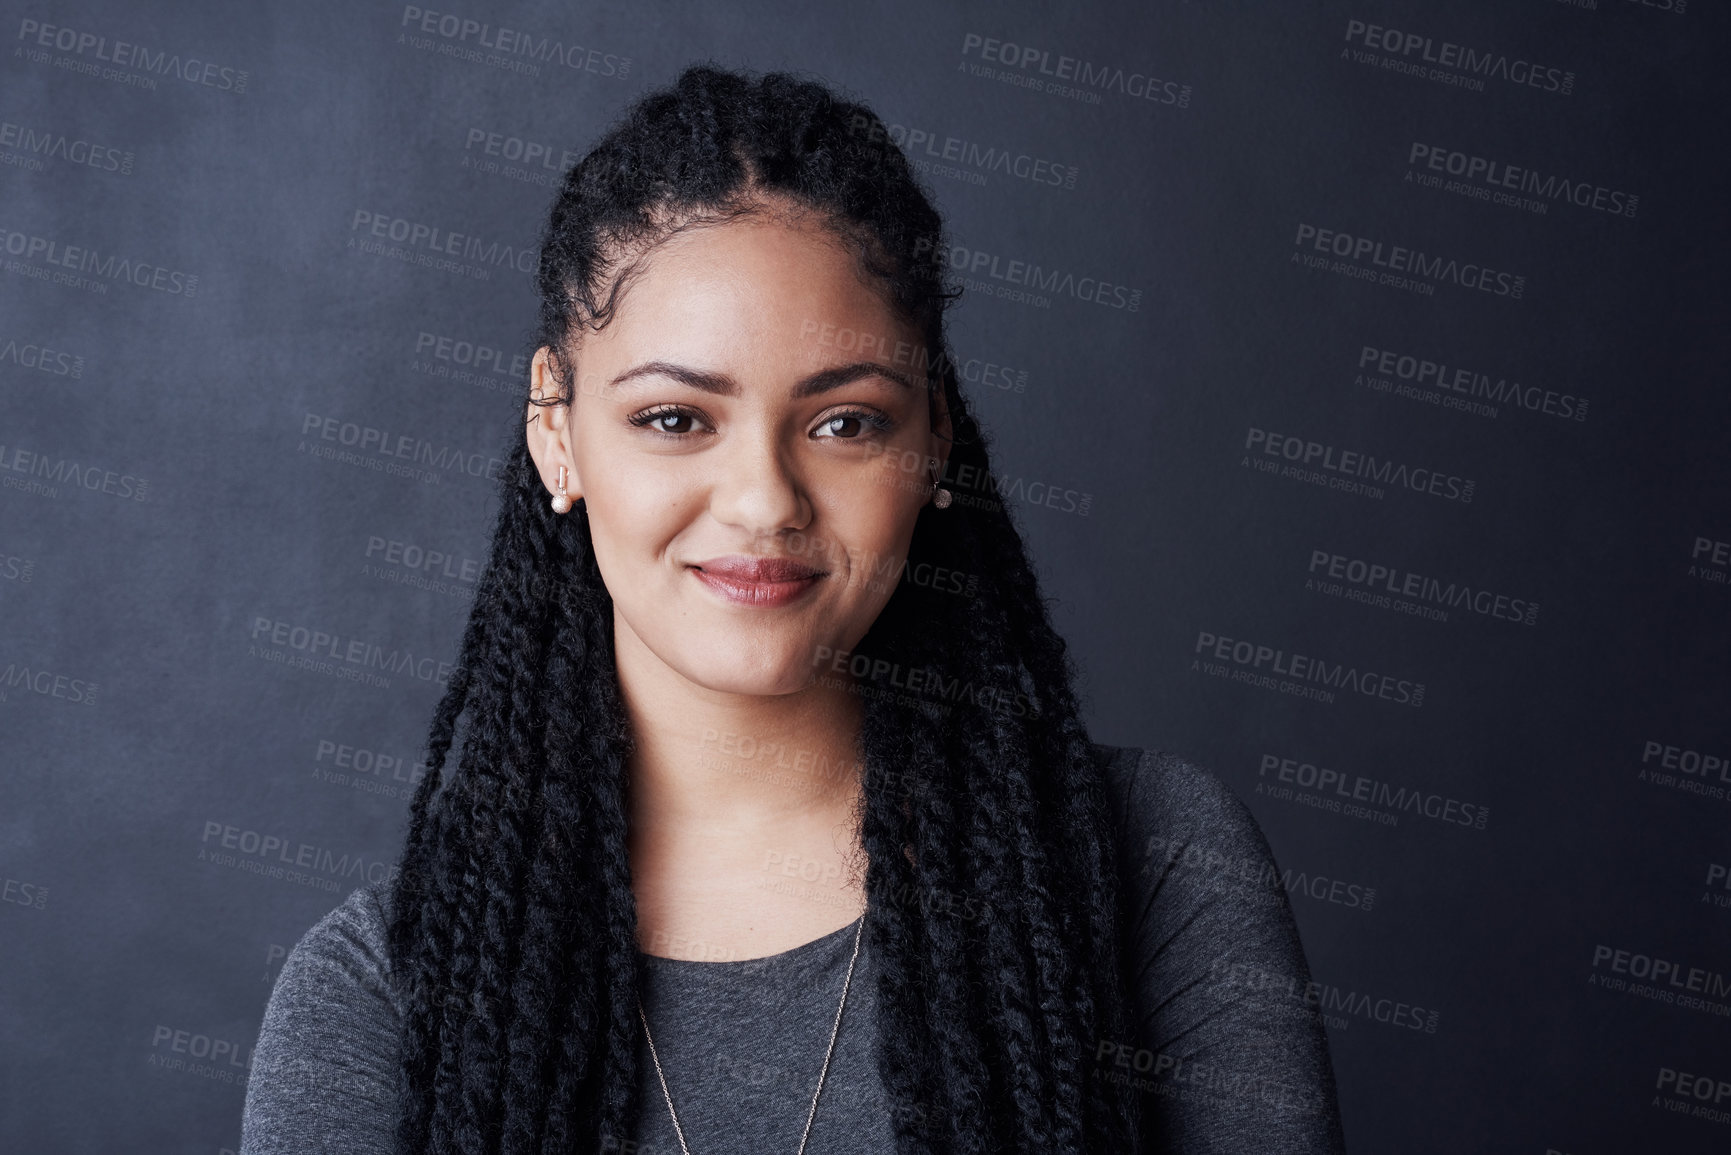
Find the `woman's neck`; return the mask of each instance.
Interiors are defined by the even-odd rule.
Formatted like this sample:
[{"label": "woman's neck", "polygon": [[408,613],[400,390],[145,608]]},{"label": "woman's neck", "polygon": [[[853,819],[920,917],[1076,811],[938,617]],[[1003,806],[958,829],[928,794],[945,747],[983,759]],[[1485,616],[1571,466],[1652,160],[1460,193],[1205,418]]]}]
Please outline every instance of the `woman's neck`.
[{"label": "woman's neck", "polygon": [[863,773],[859,740],[864,702],[834,678],[816,682],[798,692],[780,695],[726,694],[697,685],[663,663],[632,637],[618,647],[617,670],[624,709],[633,737],[630,777],[633,805],[660,821],[681,821],[687,817],[772,822],[817,812],[827,814],[853,805]]},{"label": "woman's neck", "polygon": [[844,685],[829,680],[785,695],[723,694],[693,683],[655,657],[629,631],[616,631],[616,658],[624,709],[634,738],[629,770],[629,844],[641,949],[658,956],[718,960],[763,957],[809,941],[853,921],[863,908],[863,858],[854,821],[864,778],[858,742],[864,702]]}]

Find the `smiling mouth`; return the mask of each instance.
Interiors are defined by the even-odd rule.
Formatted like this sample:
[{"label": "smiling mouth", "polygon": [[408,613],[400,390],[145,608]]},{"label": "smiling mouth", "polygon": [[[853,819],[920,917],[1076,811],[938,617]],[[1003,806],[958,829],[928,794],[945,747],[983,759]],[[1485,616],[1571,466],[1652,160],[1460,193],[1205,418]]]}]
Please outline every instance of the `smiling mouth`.
[{"label": "smiling mouth", "polygon": [[719,558],[688,567],[695,577],[708,588],[734,604],[766,608],[784,606],[801,598],[825,576],[824,572],[790,559],[736,556],[727,558]]}]

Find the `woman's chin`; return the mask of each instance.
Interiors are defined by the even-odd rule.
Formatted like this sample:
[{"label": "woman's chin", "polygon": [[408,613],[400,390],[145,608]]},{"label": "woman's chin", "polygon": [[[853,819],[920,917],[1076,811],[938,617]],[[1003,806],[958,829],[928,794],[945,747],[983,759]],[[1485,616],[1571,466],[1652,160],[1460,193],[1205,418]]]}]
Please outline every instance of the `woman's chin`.
[{"label": "woman's chin", "polygon": [[847,689],[851,684],[844,666],[837,666],[825,657],[837,652],[831,645],[812,641],[808,634],[788,640],[784,644],[760,644],[718,648],[686,666],[693,681],[719,692],[765,696],[789,695],[803,692]]},{"label": "woman's chin", "polygon": [[808,662],[790,661],[785,667],[748,673],[742,672],[739,667],[709,672],[692,680],[712,692],[746,696],[769,697],[785,696],[807,690],[820,679]]}]

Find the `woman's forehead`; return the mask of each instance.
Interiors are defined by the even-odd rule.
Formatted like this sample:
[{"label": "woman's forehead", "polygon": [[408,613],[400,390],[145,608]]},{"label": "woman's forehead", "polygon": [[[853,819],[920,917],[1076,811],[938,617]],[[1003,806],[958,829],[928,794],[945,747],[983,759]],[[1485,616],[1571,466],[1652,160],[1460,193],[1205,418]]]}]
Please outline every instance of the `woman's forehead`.
[{"label": "woman's forehead", "polygon": [[878,334],[886,347],[909,339],[910,327],[896,314],[885,287],[863,271],[855,254],[823,226],[747,218],[684,232],[647,255],[622,286],[612,316],[602,330],[584,337],[589,351],[600,356],[623,355],[648,348],[719,351],[776,345],[803,361],[823,345],[818,335],[846,331]]}]

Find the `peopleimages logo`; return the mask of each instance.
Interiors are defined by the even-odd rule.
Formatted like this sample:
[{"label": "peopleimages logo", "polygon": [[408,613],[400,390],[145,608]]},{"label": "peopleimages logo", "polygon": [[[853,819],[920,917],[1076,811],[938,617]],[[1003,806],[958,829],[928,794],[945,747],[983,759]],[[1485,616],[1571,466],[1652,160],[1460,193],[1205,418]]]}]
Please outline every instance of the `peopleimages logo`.
[{"label": "peopleimages logo", "polygon": [[98,686],[96,682],[38,667],[32,667],[29,663],[8,662],[0,672],[0,701],[9,700],[10,691],[17,689],[78,704],[92,705],[96,702]]},{"label": "peopleimages logo", "polygon": [[1280,868],[1265,859],[1230,853],[1199,843],[1185,835],[1168,837],[1158,834],[1149,836],[1143,854],[1149,860],[1142,867],[1142,872],[1187,870],[1203,873],[1210,888],[1236,889],[1247,894],[1266,894],[1274,889],[1368,913],[1375,909],[1377,888],[1288,866]]},{"label": "peopleimages logo", "polygon": [[526,166],[537,166],[551,174],[562,174],[581,159],[581,154],[571,149],[543,142],[530,140],[480,127],[470,127],[466,134],[464,148],[466,154],[478,153],[486,158],[496,158]]},{"label": "peopleimages logo", "polygon": [[[392,674],[405,674],[420,680],[447,686],[456,667],[453,663],[423,655],[418,658],[409,648],[387,647],[369,640],[255,614],[250,630],[249,655],[299,666],[321,663],[338,666],[353,680],[366,680],[362,675],[377,670]],[[297,660],[290,662],[284,658],[292,650]]]},{"label": "peopleimages logo", "polygon": [[527,376],[530,361],[527,355],[508,351],[485,343],[421,330],[416,336],[411,368],[426,375],[496,392],[517,392]]},{"label": "peopleimages logo", "polygon": [[423,759],[411,759],[402,754],[378,751],[322,738],[316,741],[314,764],[314,778],[338,785],[350,785],[365,792],[396,794],[386,780],[415,786],[424,778],[429,764]]},{"label": "peopleimages logo", "polygon": [[1731,998],[1731,978],[1720,972],[1638,952],[1602,944],[1595,944],[1592,959],[1593,985],[1606,985],[1619,990],[1619,985],[1603,981],[1601,970],[1647,982],[1662,990],[1718,999]]},{"label": "peopleimages logo", "polygon": [[204,824],[198,860],[229,866],[274,877],[284,877],[284,867],[315,871],[335,877],[352,879],[358,884],[391,882],[398,876],[398,864],[361,853],[337,852],[327,847],[291,840],[285,836],[244,828],[217,820],[207,820]]},{"label": "peopleimages logo", "polygon": [[[69,244],[60,239],[45,237],[0,226],[0,251],[25,263],[51,266],[56,270],[67,270],[112,282],[122,282],[172,295],[191,297],[196,295],[199,279],[197,274],[109,252],[105,253],[87,245]],[[79,287],[107,291],[102,282],[80,277],[75,279]]]},{"label": "peopleimages logo", "polygon": [[1701,799],[1719,802],[1731,802],[1731,754],[1715,754],[1650,738],[1644,744],[1636,779],[1651,786],[1693,795]]},{"label": "peopleimages logo", "polygon": [[454,446],[437,444],[428,440],[330,416],[307,412],[303,418],[298,451],[319,456],[335,456],[330,447],[317,445],[320,440],[354,450],[350,457],[366,454],[372,455],[355,463],[370,463],[376,468],[383,464],[386,472],[403,472],[408,475],[422,475],[435,481],[450,474],[498,480],[503,474],[505,462],[487,453],[467,451]]},{"label": "peopleimages logo", "polygon": [[1487,78],[1561,95],[1570,95],[1574,89],[1575,73],[1493,51],[1484,51],[1449,41],[1438,41],[1427,35],[1407,32],[1355,19],[1347,20],[1344,40],[1368,50],[1389,54],[1382,67],[1434,80],[1477,81],[1466,86],[1482,89]]},{"label": "peopleimages logo", "polygon": [[1244,675],[1233,679],[1274,683],[1277,676],[1285,681],[1267,687],[1333,702],[1333,691],[1347,692],[1421,708],[1425,692],[1425,684],[1340,662],[1331,662],[1267,645],[1199,630],[1192,654],[1207,656],[1193,658],[1191,669],[1216,674],[1210,666],[1229,664],[1220,668]]},{"label": "peopleimages logo", "polygon": [[1157,1052],[1107,1038],[1100,1039],[1095,1057],[1100,1077],[1115,1084],[1158,1095],[1205,1096],[1224,1102],[1262,1102],[1284,1113],[1317,1114],[1330,1106],[1319,1088],[1298,1086],[1263,1073],[1236,1069],[1218,1062],[1200,1061],[1188,1055]]},{"label": "peopleimages logo", "polygon": [[355,234],[384,239],[430,255],[445,256],[493,267],[509,269],[526,275],[535,273],[538,257],[534,246],[517,246],[468,234],[450,231],[434,225],[357,208],[352,215],[350,245],[355,246]]},{"label": "peopleimages logo", "polygon": [[1389,1026],[1429,1034],[1437,1033],[1440,1011],[1397,999],[1338,987],[1315,980],[1306,980],[1222,955],[1211,961],[1208,980],[1215,985],[1242,988],[1265,997],[1291,1001],[1320,1013],[1329,1027],[1341,1030],[1348,1027],[1347,1015]]},{"label": "peopleimages logo", "polygon": [[1708,864],[1705,886],[1707,890],[1703,892],[1701,902],[1724,908],[1731,908],[1731,866],[1721,863],[1714,862]]},{"label": "peopleimages logo", "polygon": [[[995,172],[1037,184],[1074,189],[1079,169],[1075,166],[1062,164],[1047,158],[967,140],[921,127],[911,127],[897,123],[884,124],[859,112],[850,121],[850,135],[863,135],[873,143],[891,142],[906,154],[918,169],[971,179],[970,183],[984,184],[983,172]],[[943,161],[980,171],[964,172],[949,168]]]},{"label": "peopleimages logo", "polygon": [[1725,585],[1731,577],[1731,542],[1704,535],[1696,535],[1691,552],[1691,563],[1687,570],[1687,575],[1709,583]]},{"label": "peopleimages logo", "polygon": [[[1589,404],[1588,399],[1569,393],[1527,385],[1502,377],[1494,379],[1488,374],[1424,357],[1363,345],[1358,356],[1359,383],[1406,395],[1409,388],[1412,398],[1494,417],[1497,411],[1493,405],[1507,405],[1564,419],[1585,422]],[[1401,387],[1393,387],[1390,378],[1406,383]]]},{"label": "peopleimages logo", "polygon": [[[1409,151],[1407,181],[1414,180],[1414,167],[1421,167],[1431,174],[1446,174],[1474,187],[1469,195],[1483,193],[1486,200],[1518,193],[1534,198],[1540,212],[1559,200],[1576,206],[1628,218],[1636,217],[1639,196],[1555,174],[1542,176],[1535,170],[1415,141]],[[1515,207],[1533,207],[1517,196],[1508,201]],[[1459,191],[1443,185],[1449,191]]]},{"label": "peopleimages logo", "polygon": [[[1488,822],[1489,808],[1439,793],[1410,788],[1356,773],[1351,774],[1298,759],[1265,752],[1260,758],[1256,794],[1267,794],[1295,786],[1335,803],[1344,803],[1349,813],[1359,803],[1385,811],[1410,813],[1443,823],[1484,830]],[[1398,814],[1388,814],[1382,824],[1398,825]],[[1333,805],[1322,809],[1339,809]],[[1273,783],[1263,781],[1272,777]]]},{"label": "peopleimages logo", "polygon": [[246,92],[249,75],[247,71],[164,50],[155,51],[143,45],[122,40],[110,40],[105,36],[81,29],[45,24],[33,19],[21,19],[16,39],[26,46],[53,50],[88,60],[112,64],[162,77],[173,77],[188,83],[240,94]]},{"label": "peopleimages logo", "polygon": [[40,130],[8,121],[0,121],[0,147],[18,150],[32,158],[59,159],[75,165],[128,175],[132,173],[134,155],[132,151],[49,130]]},{"label": "peopleimages logo", "polygon": [[423,547],[415,543],[386,538],[379,535],[369,535],[365,555],[373,566],[381,564],[417,572],[424,576],[472,584],[477,581],[484,563],[478,558]]},{"label": "peopleimages logo", "polygon": [[1322,549],[1311,550],[1306,590],[1326,578],[1352,587],[1354,591],[1340,595],[1355,601],[1410,599],[1419,604],[1403,611],[1444,621],[1448,617],[1442,608],[1467,610],[1480,616],[1532,626],[1537,624],[1538,603],[1462,582],[1446,581],[1390,565],[1355,558]]},{"label": "peopleimages logo", "polygon": [[[1356,450],[1344,450],[1332,445],[1253,427],[1247,427],[1242,464],[1273,472],[1278,467],[1271,463],[1258,462],[1248,454],[1283,459],[1302,472],[1314,473],[1315,477],[1298,476],[1300,480],[1318,480],[1332,488],[1375,488],[1365,483],[1409,490],[1465,504],[1473,500],[1476,484],[1473,480],[1423,467],[1416,467]],[[1333,479],[1318,471],[1328,471],[1339,476]]]},{"label": "peopleimages logo", "polygon": [[[1087,274],[1079,277],[1072,271],[1046,268],[1036,263],[1015,259],[1006,259],[999,254],[949,243],[936,253],[944,264],[963,275],[970,288],[978,287],[997,296],[1049,305],[1049,299],[1037,295],[1048,293],[1071,296],[1076,299],[1130,312],[1138,311],[1143,291]],[[920,237],[915,242],[916,257],[934,250],[934,241],[928,237]],[[990,280],[976,281],[982,275]],[[1026,290],[1009,286],[1025,286]]]},{"label": "peopleimages logo", "polygon": [[60,458],[0,442],[0,472],[22,475],[30,479],[28,484],[9,476],[0,479],[5,488],[25,488],[27,484],[44,496],[57,496],[60,484],[138,501],[146,501],[150,486],[144,478],[95,465],[86,465],[69,458]]},{"label": "peopleimages logo", "polygon": [[508,62],[533,68],[540,63],[559,64],[570,70],[621,79],[629,75],[632,63],[631,58],[505,26],[499,26],[454,14],[404,5],[399,27],[445,41],[446,55],[487,63]]},{"label": "peopleimages logo", "polygon": [[[1477,263],[1428,254],[1423,251],[1301,222],[1297,229],[1291,262],[1406,288],[1451,284],[1517,300],[1523,297],[1526,277]],[[1300,251],[1306,248],[1341,259],[1331,265],[1325,257],[1312,257]]]},{"label": "peopleimages logo", "polygon": [[1655,740],[1647,740],[1644,745],[1642,759],[1643,763],[1656,760],[1663,769],[1679,771],[1684,774],[1715,778],[1731,784],[1731,756],[1717,755],[1680,747]]},{"label": "peopleimages logo", "polygon": [[1720,1106],[1731,1103],[1731,1080],[1662,1066],[1658,1070],[1655,1090],[1668,1096],[1662,1100],[1655,1094],[1653,1105],[1675,1112],[1722,1124],[1731,1123],[1731,1105]]},{"label": "peopleimages logo", "polygon": [[961,69],[982,74],[968,58],[1009,70],[998,77],[1016,76],[1021,86],[1038,89],[1090,103],[1100,103],[1099,93],[1108,91],[1165,105],[1188,107],[1191,98],[1192,86],[1156,77],[1150,73],[1103,65],[1061,54],[1055,55],[1046,49],[971,33],[964,34]]},{"label": "peopleimages logo", "polygon": [[56,349],[28,340],[21,345],[17,339],[8,338],[0,349],[0,363],[8,362],[20,368],[54,376],[68,376],[76,379],[82,377],[85,361],[83,356]]}]

